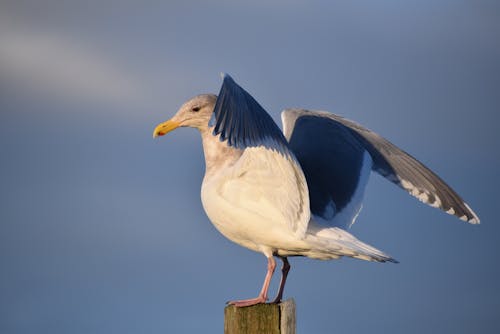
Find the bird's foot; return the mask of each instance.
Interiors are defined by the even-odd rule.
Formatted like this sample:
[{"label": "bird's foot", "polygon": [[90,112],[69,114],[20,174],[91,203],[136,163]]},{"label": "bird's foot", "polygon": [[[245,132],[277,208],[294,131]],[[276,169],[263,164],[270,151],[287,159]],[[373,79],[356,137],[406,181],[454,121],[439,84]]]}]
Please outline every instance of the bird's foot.
[{"label": "bird's foot", "polygon": [[269,303],[273,304],[277,304],[281,303],[282,299],[282,298],[281,296],[277,296],[272,302]]},{"label": "bird's foot", "polygon": [[259,297],[244,300],[232,301],[227,302],[228,305],[233,305],[237,307],[245,307],[254,305],[264,303],[266,302],[267,298],[263,296],[259,296]]}]

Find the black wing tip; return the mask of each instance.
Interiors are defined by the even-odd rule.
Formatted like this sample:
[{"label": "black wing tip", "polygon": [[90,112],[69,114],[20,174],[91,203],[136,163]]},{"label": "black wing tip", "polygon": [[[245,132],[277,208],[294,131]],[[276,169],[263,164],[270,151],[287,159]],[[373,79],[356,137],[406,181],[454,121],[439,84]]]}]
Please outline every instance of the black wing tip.
[{"label": "black wing tip", "polygon": [[413,185],[411,182],[392,172],[389,172],[383,169],[373,169],[378,173],[390,181],[403,189],[408,193],[423,203],[438,209],[463,221],[475,225],[480,224],[480,219],[467,203],[447,184],[437,175],[426,167],[421,165],[431,173],[429,174],[435,181],[433,185],[437,188],[432,191]]},{"label": "black wing tip", "polygon": [[436,207],[448,214],[456,217],[462,221],[469,223],[473,225],[477,225],[480,224],[480,218],[476,214],[470,207],[466,202],[459,202],[451,205],[445,206],[440,205]]}]

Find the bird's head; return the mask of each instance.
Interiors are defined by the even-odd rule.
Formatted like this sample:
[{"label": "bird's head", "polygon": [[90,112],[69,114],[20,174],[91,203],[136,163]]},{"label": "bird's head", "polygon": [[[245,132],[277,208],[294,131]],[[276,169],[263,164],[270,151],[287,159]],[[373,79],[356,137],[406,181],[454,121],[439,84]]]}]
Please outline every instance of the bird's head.
[{"label": "bird's head", "polygon": [[208,123],[212,115],[217,97],[216,95],[210,94],[203,94],[194,97],[183,104],[175,115],[171,119],[156,126],[153,133],[153,137],[162,136],[179,127],[192,127],[202,131],[208,128]]}]

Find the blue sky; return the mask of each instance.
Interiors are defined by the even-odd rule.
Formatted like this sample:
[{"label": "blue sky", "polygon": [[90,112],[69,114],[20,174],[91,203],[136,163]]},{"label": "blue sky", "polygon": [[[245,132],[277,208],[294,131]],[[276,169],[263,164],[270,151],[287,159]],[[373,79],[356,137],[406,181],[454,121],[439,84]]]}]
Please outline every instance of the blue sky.
[{"label": "blue sky", "polygon": [[296,299],[299,333],[346,333],[499,332],[500,230],[494,211],[498,201],[500,77],[500,5],[489,1],[348,2],[294,1],[213,2],[107,1],[20,1],[3,1],[0,5],[0,212],[0,333],[109,333],[222,332],[224,301],[254,296],[260,288],[266,268],[266,258],[226,241],[212,226],[202,210],[199,196],[204,167],[199,135],[194,130],[181,129],[153,142],[151,134],[155,124],[172,116],[185,100],[199,93],[217,93],[221,83],[219,72],[228,72],[279,121],[279,111],[290,106],[327,110],[346,116],[382,134],[432,168],[464,197],[483,221],[476,227],[423,205],[375,174],[369,182],[363,211],[350,232],[398,259],[400,264],[379,264],[349,259],[325,262],[294,258],[285,295]]}]

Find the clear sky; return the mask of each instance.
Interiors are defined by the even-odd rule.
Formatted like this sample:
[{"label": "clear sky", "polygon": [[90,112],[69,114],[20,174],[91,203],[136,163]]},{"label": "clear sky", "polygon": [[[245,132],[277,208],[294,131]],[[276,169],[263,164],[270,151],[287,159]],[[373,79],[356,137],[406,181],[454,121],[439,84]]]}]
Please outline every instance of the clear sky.
[{"label": "clear sky", "polygon": [[421,160],[454,187],[480,216],[482,224],[474,227],[422,204],[374,174],[369,183],[363,212],[349,232],[397,258],[401,264],[379,264],[350,259],[326,262],[291,258],[292,269],[285,294],[297,301],[298,333],[500,333],[500,265],[500,227],[495,211],[499,203],[500,135],[500,6],[495,1],[253,1],[246,3],[231,1],[42,1],[6,0],[0,3],[0,333],[222,333],[224,302],[257,295],[266,270],[266,258],[225,240],[207,220],[198,197],[204,169],[200,138],[194,129],[181,129],[155,141],[151,137],[154,126],[172,116],[185,100],[198,93],[217,93],[221,83],[219,72],[228,72],[266,108],[277,122],[282,108],[301,107],[333,111],[373,129]]}]

